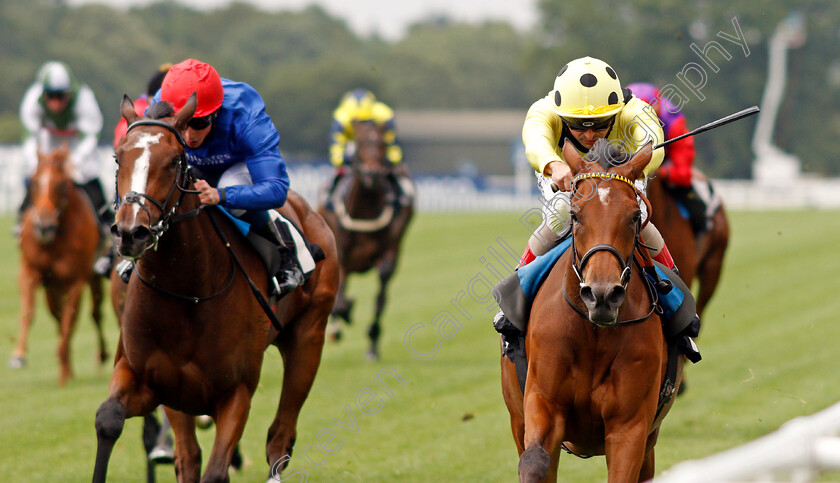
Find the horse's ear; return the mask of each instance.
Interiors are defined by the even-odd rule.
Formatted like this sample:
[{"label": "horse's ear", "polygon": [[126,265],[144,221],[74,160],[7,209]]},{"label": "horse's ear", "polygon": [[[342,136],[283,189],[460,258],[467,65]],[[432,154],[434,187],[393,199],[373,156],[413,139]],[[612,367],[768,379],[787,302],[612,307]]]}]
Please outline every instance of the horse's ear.
[{"label": "horse's ear", "polygon": [[634,180],[638,178],[650,162],[652,158],[653,147],[652,146],[652,142],[649,142],[636,152],[630,160],[620,167],[624,176]]},{"label": "horse's ear", "polygon": [[584,161],[572,143],[566,138],[564,142],[562,150],[563,158],[575,174],[583,170],[585,163]]},{"label": "horse's ear", "polygon": [[197,104],[197,99],[196,94],[194,91],[185,104],[174,116],[173,126],[180,131],[184,130],[190,119],[194,116]]},{"label": "horse's ear", "polygon": [[125,118],[129,126],[140,118],[135,111],[134,105],[132,101],[128,95],[124,94],[120,107],[120,111],[123,118]]}]

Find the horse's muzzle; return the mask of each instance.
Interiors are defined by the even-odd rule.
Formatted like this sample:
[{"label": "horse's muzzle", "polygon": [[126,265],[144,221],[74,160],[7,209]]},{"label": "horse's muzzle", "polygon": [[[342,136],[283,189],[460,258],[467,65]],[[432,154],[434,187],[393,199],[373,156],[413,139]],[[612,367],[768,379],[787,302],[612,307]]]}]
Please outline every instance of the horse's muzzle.
[{"label": "horse's muzzle", "polygon": [[618,316],[618,312],[626,297],[626,291],[625,287],[619,284],[596,284],[582,286],[580,292],[580,297],[587,307],[590,321],[596,325],[609,326],[615,324]]},{"label": "horse's muzzle", "polygon": [[118,222],[111,226],[111,232],[115,246],[117,246],[120,256],[133,261],[140,258],[145,251],[151,246],[154,240],[153,235],[150,229],[143,225],[137,225],[130,228],[122,228]]}]

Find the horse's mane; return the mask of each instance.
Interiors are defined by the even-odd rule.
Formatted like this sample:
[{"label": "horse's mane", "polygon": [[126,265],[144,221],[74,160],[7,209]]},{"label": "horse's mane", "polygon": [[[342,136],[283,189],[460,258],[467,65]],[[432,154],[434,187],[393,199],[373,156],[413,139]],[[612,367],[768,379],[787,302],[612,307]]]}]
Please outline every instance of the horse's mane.
[{"label": "horse's mane", "polygon": [[623,164],[630,160],[634,154],[627,154],[616,145],[602,138],[597,140],[593,147],[589,151],[585,157],[585,161],[597,163],[603,170],[607,171],[612,168]]},{"label": "horse's mane", "polygon": [[174,115],[174,110],[172,104],[167,101],[160,101],[150,106],[147,112],[147,116],[152,119],[160,119]]}]

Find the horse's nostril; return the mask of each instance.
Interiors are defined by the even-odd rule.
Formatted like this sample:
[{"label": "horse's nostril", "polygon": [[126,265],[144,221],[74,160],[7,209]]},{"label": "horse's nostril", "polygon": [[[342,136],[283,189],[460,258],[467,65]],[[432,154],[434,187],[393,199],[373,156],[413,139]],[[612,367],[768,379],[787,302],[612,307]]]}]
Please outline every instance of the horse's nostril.
[{"label": "horse's nostril", "polygon": [[596,302],[596,298],[594,294],[593,290],[590,286],[586,285],[581,288],[580,293],[581,298],[585,303],[589,304],[593,304]]},{"label": "horse's nostril", "polygon": [[132,234],[133,239],[137,242],[145,243],[147,241],[151,238],[151,232],[146,226],[141,226],[134,230]]},{"label": "horse's nostril", "polygon": [[616,285],[609,290],[606,297],[606,302],[612,307],[616,307],[620,306],[623,302],[626,295],[626,291],[624,287],[620,285]]}]

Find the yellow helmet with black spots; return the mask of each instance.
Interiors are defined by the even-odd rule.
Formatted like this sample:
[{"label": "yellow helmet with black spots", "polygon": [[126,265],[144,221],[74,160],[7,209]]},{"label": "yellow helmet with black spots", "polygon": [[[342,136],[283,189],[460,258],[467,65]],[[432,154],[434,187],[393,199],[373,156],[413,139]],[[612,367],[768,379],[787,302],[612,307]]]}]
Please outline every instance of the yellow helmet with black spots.
[{"label": "yellow helmet with black spots", "polygon": [[554,88],[550,95],[556,112],[565,119],[583,119],[608,118],[620,112],[624,105],[624,98],[620,82],[616,73],[606,62],[592,57],[583,57],[572,61],[561,68],[554,83]]}]

